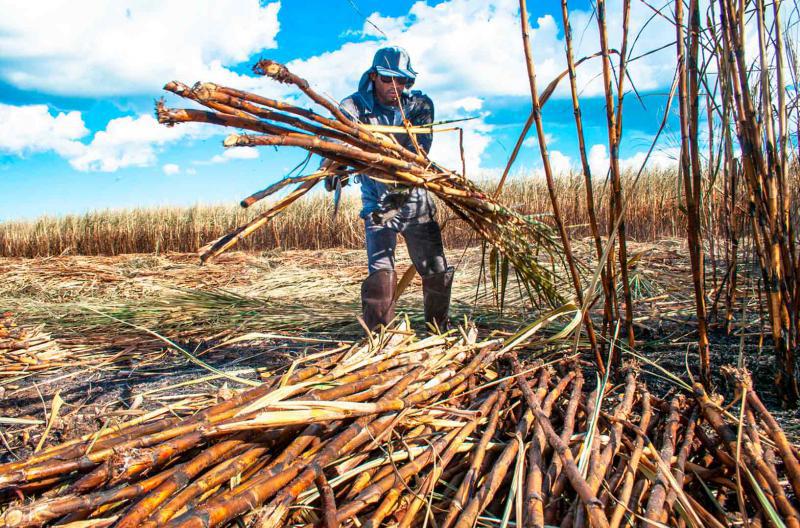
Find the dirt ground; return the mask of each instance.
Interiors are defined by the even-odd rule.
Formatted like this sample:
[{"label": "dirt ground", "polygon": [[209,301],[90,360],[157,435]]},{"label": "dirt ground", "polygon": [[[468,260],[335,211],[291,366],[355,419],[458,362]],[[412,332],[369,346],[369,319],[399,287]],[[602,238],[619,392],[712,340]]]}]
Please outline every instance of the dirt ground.
[{"label": "dirt ground", "polygon": [[[258,254],[233,253],[201,267],[195,255],[184,254],[95,257],[68,256],[42,259],[0,259],[0,308],[7,335],[0,334],[0,461],[12,460],[29,454],[40,443],[48,445],[152,412],[186,415],[229,396],[271,373],[279,372],[300,357],[365,338],[357,319],[360,282],[366,272],[362,251],[333,251],[293,251]],[[686,365],[695,363],[691,284],[686,252],[680,242],[664,241],[658,244],[634,244],[632,253],[638,260],[632,271],[636,297],[637,353],[687,381]],[[535,315],[517,296],[508,293],[502,314],[498,313],[491,288],[481,273],[481,249],[451,251],[450,262],[457,265],[453,311],[457,320],[471,319],[484,334],[511,332]],[[712,357],[716,368],[744,359],[751,370],[764,400],[774,408],[769,342],[762,340],[757,311],[743,310],[735,326],[738,335],[727,335],[712,315]],[[400,310],[409,314],[416,329],[421,333],[421,286],[417,277],[400,301]],[[797,415],[775,410],[791,437],[800,435]],[[648,377],[654,391],[668,392],[671,385],[655,376]],[[410,263],[401,249],[398,268],[403,272]],[[731,394],[722,377],[717,378],[719,392]],[[709,272],[709,292],[713,302],[713,273]],[[752,302],[746,289],[741,290],[743,302]]]}]

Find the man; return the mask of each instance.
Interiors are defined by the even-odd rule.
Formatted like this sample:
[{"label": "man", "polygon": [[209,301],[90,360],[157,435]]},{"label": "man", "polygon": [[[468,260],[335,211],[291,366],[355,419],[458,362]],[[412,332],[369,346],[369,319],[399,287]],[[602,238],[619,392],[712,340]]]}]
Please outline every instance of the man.
[{"label": "man", "polygon": [[[394,317],[394,297],[396,293],[395,252],[398,233],[404,236],[413,265],[422,277],[425,321],[443,330],[447,328],[450,299],[454,268],[448,266],[445,258],[440,227],[435,218],[435,204],[425,189],[381,183],[365,175],[359,175],[362,198],[362,210],[360,214],[365,223],[369,276],[361,286],[363,319],[370,330],[389,323]],[[431,99],[419,91],[409,91],[416,78],[407,51],[398,47],[388,47],[377,50],[371,67],[362,75],[357,91],[339,104],[345,114],[364,124],[398,126],[402,128],[404,116],[413,127],[433,123],[434,109]],[[415,138],[418,146],[426,155],[432,143],[432,134],[418,134]],[[326,188],[329,192],[348,182],[336,175],[326,177]],[[409,135],[397,133],[396,138],[401,145],[413,152],[417,149]],[[332,166],[327,159],[322,166]]]}]

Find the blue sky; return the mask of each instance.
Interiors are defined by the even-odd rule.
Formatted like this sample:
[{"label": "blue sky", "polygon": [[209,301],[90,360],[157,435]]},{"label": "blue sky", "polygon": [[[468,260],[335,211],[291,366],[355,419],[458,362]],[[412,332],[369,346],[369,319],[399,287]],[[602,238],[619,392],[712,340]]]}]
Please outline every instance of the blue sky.
[{"label": "blue sky", "polygon": [[[165,95],[161,88],[168,80],[211,81],[311,105],[290,89],[250,75],[249,66],[261,56],[281,61],[335,100],[351,93],[377,47],[393,43],[407,48],[420,75],[416,87],[430,94],[437,106],[437,118],[478,117],[464,124],[469,176],[495,177],[504,165],[530,109],[516,0],[471,0],[419,1],[335,0],[227,1],[195,0],[189,10],[184,1],[150,0],[108,2],[104,0],[20,4],[11,0],[0,0],[3,12],[15,14],[0,21],[0,221],[109,208],[178,204],[234,202],[285,175],[305,155],[298,150],[244,149],[225,151],[220,143],[226,132],[211,126],[181,125],[168,130],[152,120],[154,100]],[[636,166],[658,127],[674,67],[674,51],[668,49],[638,61],[631,75],[643,99],[626,96],[625,131],[621,154],[626,166]],[[530,2],[532,40],[540,90],[565,66],[560,0]],[[544,110],[545,129],[554,167],[565,172],[579,163],[568,85],[564,80]],[[582,65],[578,78],[582,93],[581,102],[593,168],[604,174],[606,129],[598,61]],[[574,1],[569,4],[578,58],[600,49],[588,0]],[[656,19],[637,43],[633,56],[670,42],[672,30]],[[458,154],[454,136],[437,135],[432,156],[445,165],[457,167]],[[516,170],[531,173],[542,167],[533,131],[517,161]],[[674,156],[674,130],[668,130],[653,162],[668,165]],[[645,24],[652,12],[636,1],[631,19],[634,33]],[[619,1],[609,1],[610,37],[619,38]],[[170,106],[187,104],[169,95]]]}]

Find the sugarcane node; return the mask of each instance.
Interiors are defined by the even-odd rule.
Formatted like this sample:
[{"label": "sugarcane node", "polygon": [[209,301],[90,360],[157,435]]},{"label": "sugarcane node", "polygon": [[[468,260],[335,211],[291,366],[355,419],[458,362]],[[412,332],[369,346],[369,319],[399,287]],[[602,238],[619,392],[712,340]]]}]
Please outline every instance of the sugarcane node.
[{"label": "sugarcane node", "polygon": [[238,134],[229,134],[223,141],[223,146],[227,148],[232,147],[240,146],[248,144],[248,140],[247,136]]},{"label": "sugarcane node", "polygon": [[164,85],[163,89],[184,97],[191,92],[188,86],[181,82],[176,80],[174,80],[169,82]]},{"label": "sugarcane node", "polygon": [[259,75],[263,75],[268,76],[282,83],[291,83],[291,74],[285,65],[269,59],[260,59],[253,67],[253,72]]}]

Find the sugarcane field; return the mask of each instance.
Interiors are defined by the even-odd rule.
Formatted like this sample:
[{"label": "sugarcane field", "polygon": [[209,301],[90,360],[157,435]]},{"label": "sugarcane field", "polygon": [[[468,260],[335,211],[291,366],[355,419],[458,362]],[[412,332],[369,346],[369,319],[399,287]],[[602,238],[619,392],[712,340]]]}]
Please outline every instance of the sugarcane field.
[{"label": "sugarcane field", "polygon": [[18,3],[0,0],[7,16],[0,23],[0,449],[0,527],[185,527],[405,528],[622,527],[800,528],[800,13],[797,0],[402,0],[281,0]]}]

